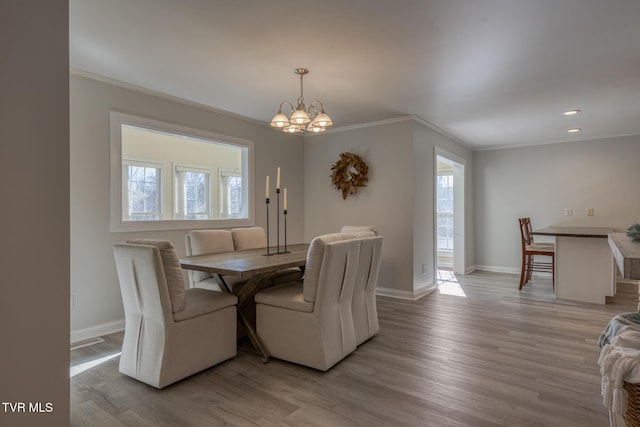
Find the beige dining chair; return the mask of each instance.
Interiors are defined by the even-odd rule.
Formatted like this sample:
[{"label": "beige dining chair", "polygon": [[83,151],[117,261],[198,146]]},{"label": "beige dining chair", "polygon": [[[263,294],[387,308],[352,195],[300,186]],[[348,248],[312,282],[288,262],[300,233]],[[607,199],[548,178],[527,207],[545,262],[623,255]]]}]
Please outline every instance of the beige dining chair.
[{"label": "beige dining chair", "polygon": [[257,334],[270,355],[274,357],[323,371],[327,370],[356,349],[356,342],[352,311],[352,300],[358,262],[360,241],[338,233],[330,235],[320,236],[313,239],[308,250],[304,280],[280,285],[261,291],[255,296],[257,315]]},{"label": "beige dining chair", "polygon": [[[185,237],[186,251],[186,255],[190,256],[228,252],[233,252],[235,248],[232,233],[228,230],[207,230],[191,230]],[[205,272],[189,270],[188,274],[190,287],[199,287],[214,290],[222,290],[236,293],[247,280],[230,277],[221,278],[220,276]]]},{"label": "beige dining chair", "polygon": [[267,238],[265,230],[261,227],[255,226],[257,227],[251,227],[233,228],[230,230],[232,237],[235,250],[266,248],[267,244]]},{"label": "beige dining chair", "polygon": [[378,233],[377,229],[373,226],[362,226],[346,225],[341,227],[340,232],[343,233],[349,233],[366,231],[370,231],[378,235]]},{"label": "beige dining chair", "polygon": [[[257,226],[255,227],[250,227],[234,228],[230,230],[233,239],[235,250],[258,249],[267,247],[267,237],[264,228]],[[301,279],[303,274],[301,268],[295,267],[273,273],[269,279],[269,283],[265,287],[276,285]]]},{"label": "beige dining chair", "polygon": [[361,239],[355,283],[352,307],[356,341],[357,346],[361,344],[378,333],[380,329],[378,318],[376,300],[376,290],[382,257],[383,236],[367,238]]},{"label": "beige dining chair", "polygon": [[236,309],[237,297],[231,294],[198,288],[185,289],[181,266],[173,246],[170,241],[154,240],[132,240],[124,244],[114,244],[113,250],[125,313],[125,331],[119,365],[119,372],[159,389],[235,356],[237,352],[236,339]]}]

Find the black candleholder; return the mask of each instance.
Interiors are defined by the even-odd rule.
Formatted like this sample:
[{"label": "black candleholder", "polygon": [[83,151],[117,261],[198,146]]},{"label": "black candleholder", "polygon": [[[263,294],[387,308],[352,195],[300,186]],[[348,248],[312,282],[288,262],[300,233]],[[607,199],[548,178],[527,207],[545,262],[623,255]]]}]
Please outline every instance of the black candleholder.
[{"label": "black candleholder", "polygon": [[266,254],[267,256],[271,255],[269,251],[270,238],[269,231],[269,207],[270,199],[266,197],[266,220],[267,218],[266,225],[267,245],[267,250]]},{"label": "black candleholder", "polygon": [[279,209],[280,203],[280,188],[276,188],[277,198],[277,205],[276,210],[277,208],[277,221],[276,225],[277,231],[277,240],[276,253],[280,253],[280,213]]},{"label": "black candleholder", "polygon": [[284,218],[284,253],[288,253],[287,248],[287,210],[285,209],[283,210]]}]

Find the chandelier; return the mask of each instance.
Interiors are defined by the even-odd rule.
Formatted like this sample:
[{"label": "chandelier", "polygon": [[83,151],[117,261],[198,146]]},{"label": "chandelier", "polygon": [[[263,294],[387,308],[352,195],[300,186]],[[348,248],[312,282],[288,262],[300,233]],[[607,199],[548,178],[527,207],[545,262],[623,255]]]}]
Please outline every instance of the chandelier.
[{"label": "chandelier", "polygon": [[[287,101],[282,102],[277,113],[273,118],[270,125],[287,133],[301,133],[307,131],[317,133],[325,131],[327,127],[331,126],[333,123],[331,119],[324,110],[322,103],[318,100],[314,100],[310,105],[308,109],[305,107],[303,93],[303,76],[309,72],[307,68],[297,68],[294,72],[300,76],[300,95],[297,101],[297,106],[294,110],[293,104]],[[283,113],[283,106],[288,106],[290,110],[290,115],[288,116]]]}]

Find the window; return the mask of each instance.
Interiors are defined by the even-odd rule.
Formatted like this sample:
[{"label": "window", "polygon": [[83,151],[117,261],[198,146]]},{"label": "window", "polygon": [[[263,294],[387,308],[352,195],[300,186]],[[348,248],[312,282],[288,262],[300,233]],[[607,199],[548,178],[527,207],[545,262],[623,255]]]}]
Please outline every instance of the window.
[{"label": "window", "polygon": [[162,165],[156,163],[131,160],[123,160],[122,177],[123,175],[123,189],[122,193],[123,197],[123,220],[128,221],[143,221],[158,220],[162,217],[160,204]]},{"label": "window", "polygon": [[437,178],[437,251],[453,251],[453,175],[439,175]]},{"label": "window", "polygon": [[242,194],[243,192],[242,178],[240,174],[236,172],[224,171],[220,170],[220,207],[221,205],[220,216],[223,218],[236,218],[242,215],[243,208]]},{"label": "window", "polygon": [[176,198],[174,205],[176,218],[193,220],[210,219],[211,215],[210,202],[211,198],[210,191],[210,170],[201,168],[181,166],[176,166],[174,172],[174,177],[175,187],[174,191]]},{"label": "window", "polygon": [[253,142],[121,113],[111,112],[111,230],[117,232],[147,231],[184,229],[241,227],[254,225],[253,202],[252,194]]}]

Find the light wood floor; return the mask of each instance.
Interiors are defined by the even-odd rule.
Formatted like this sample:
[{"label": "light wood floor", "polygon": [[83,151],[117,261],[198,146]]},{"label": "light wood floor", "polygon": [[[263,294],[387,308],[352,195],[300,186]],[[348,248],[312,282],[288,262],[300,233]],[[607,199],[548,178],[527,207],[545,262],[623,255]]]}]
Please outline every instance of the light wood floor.
[{"label": "light wood floor", "polygon": [[381,332],[326,373],[273,359],[264,365],[246,342],[242,342],[237,357],[161,390],[157,390],[120,374],[117,355],[122,341],[122,333],[104,336],[105,342],[71,351],[72,365],[77,366],[96,359],[111,356],[106,361],[71,378],[71,426],[301,426],[563,426],[608,426],[608,418],[601,401],[597,342],[599,334],[614,314],[636,310],[637,293],[632,289],[602,306],[553,301],[550,281],[537,278],[522,291],[518,292],[518,277],[511,275],[478,272],[459,278],[459,288],[454,282],[442,287],[444,293],[452,289],[466,296],[432,293],[415,302],[378,297]]}]

